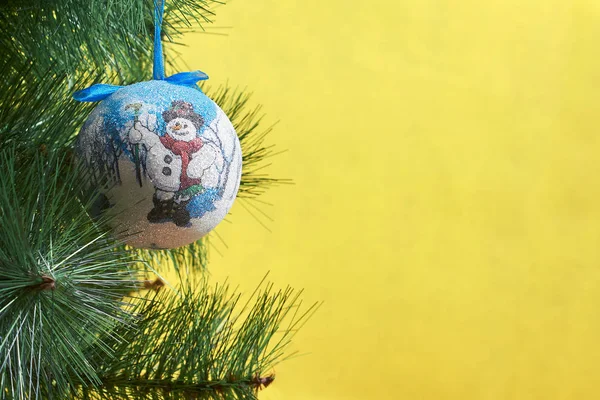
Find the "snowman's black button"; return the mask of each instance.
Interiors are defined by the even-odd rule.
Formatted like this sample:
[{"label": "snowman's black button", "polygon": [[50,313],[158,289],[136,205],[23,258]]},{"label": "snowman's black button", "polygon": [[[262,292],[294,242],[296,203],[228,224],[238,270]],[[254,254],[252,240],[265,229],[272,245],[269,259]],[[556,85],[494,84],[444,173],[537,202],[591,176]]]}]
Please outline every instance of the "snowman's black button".
[{"label": "snowman's black button", "polygon": [[166,176],[170,176],[172,172],[171,168],[167,167],[165,167],[162,169],[162,173]]},{"label": "snowman's black button", "polygon": [[172,162],[173,158],[171,156],[167,154],[166,156],[165,154],[164,161],[165,163],[170,164]]}]

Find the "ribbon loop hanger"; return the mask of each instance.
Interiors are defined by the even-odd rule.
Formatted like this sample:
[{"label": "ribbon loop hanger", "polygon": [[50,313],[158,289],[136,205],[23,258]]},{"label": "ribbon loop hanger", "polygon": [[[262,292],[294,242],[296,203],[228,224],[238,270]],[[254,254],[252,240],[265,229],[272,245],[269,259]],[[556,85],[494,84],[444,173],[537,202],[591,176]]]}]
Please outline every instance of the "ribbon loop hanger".
[{"label": "ribbon loop hanger", "polygon": [[[153,54],[153,80],[163,80],[172,84],[191,87],[199,89],[196,82],[209,79],[207,75],[201,71],[181,72],[165,78],[164,57],[163,52],[161,35],[164,16],[164,0],[154,0],[154,31]],[[124,86],[105,84],[95,84],[87,88],[77,91],[73,94],[73,98],[77,101],[84,102],[94,102],[102,100],[109,96]]]}]

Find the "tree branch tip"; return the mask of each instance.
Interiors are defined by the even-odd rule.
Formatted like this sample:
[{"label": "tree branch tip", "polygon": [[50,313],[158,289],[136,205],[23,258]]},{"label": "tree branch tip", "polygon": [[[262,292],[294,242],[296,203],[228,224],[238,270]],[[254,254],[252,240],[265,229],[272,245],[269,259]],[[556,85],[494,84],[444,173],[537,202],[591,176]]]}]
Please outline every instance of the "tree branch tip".
[{"label": "tree branch tip", "polygon": [[143,285],[144,289],[158,291],[165,286],[165,282],[161,279],[158,277],[153,281],[149,280],[145,280],[143,281]]},{"label": "tree branch tip", "polygon": [[36,287],[40,290],[55,290],[56,286],[55,281],[52,277],[45,275],[41,275],[42,282]]}]

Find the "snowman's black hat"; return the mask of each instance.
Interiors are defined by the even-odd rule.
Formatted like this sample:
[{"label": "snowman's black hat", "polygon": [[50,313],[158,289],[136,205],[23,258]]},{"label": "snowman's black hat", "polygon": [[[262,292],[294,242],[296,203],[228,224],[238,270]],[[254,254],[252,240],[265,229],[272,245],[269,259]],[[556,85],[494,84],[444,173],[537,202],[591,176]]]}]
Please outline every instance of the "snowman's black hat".
[{"label": "snowman's black hat", "polygon": [[163,118],[166,123],[176,118],[184,118],[191,121],[197,129],[200,129],[204,122],[203,118],[193,110],[193,105],[189,103],[182,100],[177,100],[172,102],[171,108],[163,112],[162,115]]}]

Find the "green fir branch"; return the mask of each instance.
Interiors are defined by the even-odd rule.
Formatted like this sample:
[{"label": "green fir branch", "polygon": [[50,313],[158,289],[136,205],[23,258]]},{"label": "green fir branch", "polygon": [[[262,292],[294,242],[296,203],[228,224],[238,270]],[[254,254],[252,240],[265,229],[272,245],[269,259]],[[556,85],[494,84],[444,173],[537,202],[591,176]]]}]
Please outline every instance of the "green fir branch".
[{"label": "green fir branch", "polygon": [[74,398],[131,399],[256,399],[256,391],[272,383],[274,377],[270,372],[275,365],[287,358],[284,354],[297,330],[317,308],[317,304],[304,308],[299,298],[301,293],[291,289],[275,290],[272,284],[261,284],[243,306],[240,306],[240,293],[230,293],[229,285],[217,285],[212,288],[203,280],[195,283],[191,279],[177,292],[164,289],[157,293],[151,292],[147,301],[138,304],[134,312],[142,317],[135,331],[121,325],[101,339],[119,357],[96,360],[102,365],[97,372],[102,383],[99,387],[82,386],[72,393]]},{"label": "green fir branch", "polygon": [[0,151],[0,165],[4,165],[0,178],[0,270],[0,391],[3,397],[21,399],[64,393],[74,384],[83,381],[100,382],[94,365],[89,362],[84,350],[93,344],[107,357],[113,357],[110,348],[97,340],[99,334],[129,323],[130,314],[124,307],[123,296],[138,286],[136,274],[129,268],[135,263],[130,254],[115,250],[115,243],[110,240],[101,222],[92,221],[87,213],[93,199],[82,197],[84,188],[79,170],[64,156],[36,151],[32,154],[18,153],[13,146]]},{"label": "green fir branch", "polygon": [[[21,0],[0,3],[0,41],[5,51],[4,57],[11,64],[22,66],[30,64],[41,78],[50,67],[57,73],[67,73],[73,75],[86,71],[117,73],[123,81],[130,77],[137,80],[150,79],[148,66],[152,55],[152,45],[154,0]],[[182,35],[182,30],[194,27],[202,29],[203,24],[212,22],[213,13],[210,7],[221,3],[213,0],[169,0],[165,10],[164,27],[165,37],[172,40]],[[145,72],[145,76],[137,76],[138,72]],[[144,63],[144,68],[139,69],[140,61]]]},{"label": "green fir branch", "polygon": [[[76,87],[83,87],[93,82],[97,76],[83,74],[76,80],[72,80],[65,74],[49,79],[38,77],[30,67],[15,74],[4,70],[0,72],[6,79],[0,83],[0,144],[4,147],[13,144],[21,148],[33,148],[43,146],[48,149],[69,149],[78,131],[86,116],[92,110],[92,105],[78,103],[70,97]],[[52,76],[52,71],[48,70],[46,76]]]},{"label": "green fir branch", "polygon": [[208,249],[203,239],[202,239],[188,245],[172,249],[143,249],[127,248],[136,254],[142,260],[151,265],[156,267],[157,272],[167,269],[174,268],[178,273],[185,274],[191,274],[195,272],[203,272],[207,267],[208,253]]}]

